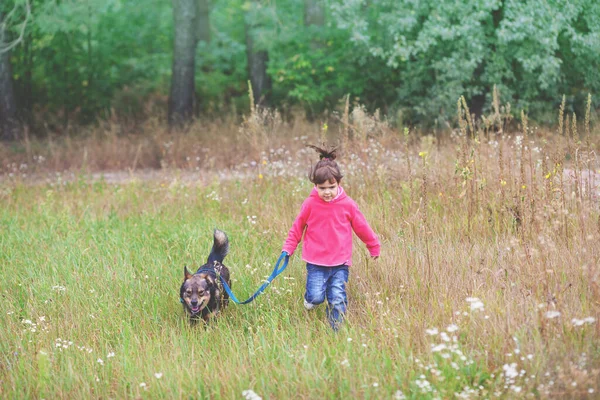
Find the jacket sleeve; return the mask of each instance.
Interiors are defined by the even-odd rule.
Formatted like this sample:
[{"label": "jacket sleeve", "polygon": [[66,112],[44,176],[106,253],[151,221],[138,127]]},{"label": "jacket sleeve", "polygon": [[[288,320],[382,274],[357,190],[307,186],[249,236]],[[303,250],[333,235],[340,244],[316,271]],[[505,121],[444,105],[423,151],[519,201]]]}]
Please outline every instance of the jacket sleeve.
[{"label": "jacket sleeve", "polygon": [[293,223],[289,231],[287,238],[284,243],[282,250],[286,252],[290,255],[294,253],[299,243],[302,239],[309,213],[309,208],[307,202],[305,201],[302,206],[300,211]]},{"label": "jacket sleeve", "polygon": [[368,250],[371,256],[376,257],[380,255],[381,246],[378,238],[373,230],[369,225],[366,219],[355,203],[354,208],[353,217],[351,221],[352,227],[357,236],[365,243]]}]

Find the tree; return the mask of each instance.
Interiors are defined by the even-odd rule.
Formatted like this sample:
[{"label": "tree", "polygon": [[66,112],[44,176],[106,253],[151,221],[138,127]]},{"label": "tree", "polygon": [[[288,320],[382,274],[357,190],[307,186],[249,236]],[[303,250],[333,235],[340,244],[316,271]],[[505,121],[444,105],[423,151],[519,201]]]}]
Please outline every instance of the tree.
[{"label": "tree", "polygon": [[600,23],[600,3],[596,0],[582,0],[575,2],[536,0],[467,0],[459,2],[452,0],[407,1],[379,0],[376,7],[367,7],[368,2],[331,0],[331,12],[338,29],[348,31],[356,53],[371,55],[385,61],[387,69],[397,71],[403,79],[397,90],[396,107],[405,110],[412,122],[444,121],[454,117],[456,100],[463,94],[469,102],[485,103],[487,108],[491,108],[493,87],[497,84],[504,102],[509,101],[514,109],[525,109],[531,116],[540,120],[549,120],[544,111],[554,107],[547,107],[561,98],[563,93],[573,93],[569,99],[572,105],[579,98],[584,102],[588,92],[600,90],[598,69],[600,49],[598,34]]},{"label": "tree", "polygon": [[13,87],[12,67],[10,61],[10,51],[22,41],[23,36],[29,17],[29,4],[27,1],[24,6],[26,11],[25,14],[25,20],[21,23],[20,34],[18,38],[10,42],[7,40],[7,30],[8,22],[17,8],[17,4],[9,13],[4,13],[0,3],[0,138],[4,140],[12,140],[17,139],[19,132],[19,125],[17,117],[17,111],[16,100]]},{"label": "tree", "polygon": [[255,0],[250,4],[250,9],[246,17],[246,45],[248,72],[252,89],[254,104],[261,106],[265,106],[269,105],[270,95],[272,88],[272,84],[271,79],[267,72],[267,68],[269,63],[269,56],[267,50],[258,45],[257,35],[261,27],[259,15],[262,7],[260,0]]},{"label": "tree", "polygon": [[195,94],[195,58],[197,45],[200,40],[209,41],[209,11],[208,0],[173,0],[174,28],[174,42],[172,76],[169,103],[168,117],[170,126],[181,126],[191,120],[194,116]]},{"label": "tree", "polygon": [[309,26],[314,25],[318,27],[322,27],[324,25],[325,19],[324,9],[323,5],[322,0],[304,0],[304,22],[305,26]]}]

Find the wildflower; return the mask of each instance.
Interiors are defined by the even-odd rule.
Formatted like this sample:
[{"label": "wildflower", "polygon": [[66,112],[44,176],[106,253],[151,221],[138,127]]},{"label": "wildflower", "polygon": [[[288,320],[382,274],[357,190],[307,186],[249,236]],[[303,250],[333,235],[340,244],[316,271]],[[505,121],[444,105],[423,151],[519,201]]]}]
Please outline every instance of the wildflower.
[{"label": "wildflower", "polygon": [[349,367],[350,365],[349,361],[347,360],[349,359],[344,359],[340,364],[345,367]]},{"label": "wildflower", "polygon": [[148,385],[144,382],[142,382],[138,385],[142,388],[146,388],[147,386]]},{"label": "wildflower", "polygon": [[437,328],[433,328],[431,329],[427,329],[425,330],[426,334],[431,335],[433,336],[438,334],[439,332]]},{"label": "wildflower", "polygon": [[470,310],[472,311],[479,310],[483,310],[484,306],[483,302],[479,299],[475,297],[470,297],[465,300],[470,303]]},{"label": "wildflower", "polygon": [[446,330],[447,332],[452,333],[458,330],[459,329],[457,325],[453,324],[452,324],[450,325],[446,328]]},{"label": "wildflower", "polygon": [[438,352],[447,349],[447,346],[444,344],[439,344],[439,345],[432,347],[431,351],[434,352]]},{"label": "wildflower", "polygon": [[545,317],[549,319],[553,319],[559,317],[561,315],[560,312],[556,311],[549,311],[545,313]]},{"label": "wildflower", "polygon": [[242,394],[246,400],[262,400],[262,398],[252,390],[244,390],[242,393]]},{"label": "wildflower", "polygon": [[158,373],[154,373],[154,376],[157,378],[155,379],[159,379],[162,378],[163,374],[162,372],[156,372]]},{"label": "wildflower", "polygon": [[395,394],[394,395],[394,399],[397,400],[404,400],[407,398],[401,390],[397,390]]},{"label": "wildflower", "polygon": [[104,361],[102,359],[98,358],[97,361],[99,364],[104,365]]},{"label": "wildflower", "polygon": [[508,379],[516,378],[518,375],[518,373],[516,369],[517,365],[516,363],[511,363],[510,365],[506,363],[503,367],[505,377]]},{"label": "wildflower", "polygon": [[420,388],[422,393],[428,392],[432,390],[430,382],[429,382],[426,380],[424,375],[421,375],[421,379],[417,379],[415,382],[416,385]]},{"label": "wildflower", "polygon": [[107,358],[111,358],[115,356],[115,353],[113,352],[111,352],[107,354]]},{"label": "wildflower", "polygon": [[571,321],[574,326],[581,326],[587,323],[588,324],[592,324],[597,320],[593,317],[587,317],[583,319],[579,319],[575,318]]}]

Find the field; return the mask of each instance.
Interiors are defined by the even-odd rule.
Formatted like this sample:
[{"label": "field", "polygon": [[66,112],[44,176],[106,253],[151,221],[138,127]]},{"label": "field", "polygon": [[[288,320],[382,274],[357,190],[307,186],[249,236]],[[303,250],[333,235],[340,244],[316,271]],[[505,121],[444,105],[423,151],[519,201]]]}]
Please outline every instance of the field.
[{"label": "field", "polygon": [[[0,208],[0,398],[215,398],[277,399],[354,398],[597,398],[600,387],[600,239],[598,134],[586,124],[579,134],[567,124],[552,132],[518,123],[476,128],[465,118],[456,131],[429,135],[395,130],[377,118],[366,114],[335,126],[304,122],[290,126],[272,116],[225,123],[224,134],[218,135],[220,125],[199,125],[179,137],[163,131],[149,137],[118,134],[113,127],[80,139],[30,140],[3,150]],[[232,272],[234,293],[243,300],[270,274],[288,230],[311,186],[305,175],[316,154],[303,145],[324,140],[341,144],[340,163],[345,191],[357,202],[382,241],[382,257],[373,262],[357,238],[350,276],[348,322],[336,335],[326,323],[324,306],[309,312],[302,307],[305,267],[298,252],[286,270],[253,304],[228,306],[214,325],[189,327],[178,299],[184,264],[193,269],[206,261],[215,227],[228,233],[232,249],[225,261]]]}]

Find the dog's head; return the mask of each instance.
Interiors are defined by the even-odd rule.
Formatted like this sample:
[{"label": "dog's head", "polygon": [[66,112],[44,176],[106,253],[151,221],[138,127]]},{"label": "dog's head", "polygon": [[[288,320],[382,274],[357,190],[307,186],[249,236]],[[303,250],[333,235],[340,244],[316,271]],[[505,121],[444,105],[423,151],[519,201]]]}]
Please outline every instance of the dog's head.
[{"label": "dog's head", "polygon": [[213,277],[207,273],[192,274],[185,266],[184,268],[184,280],[180,289],[180,296],[185,307],[189,314],[193,317],[199,315],[208,304],[213,296],[218,297],[216,292],[217,288],[217,285]]}]

